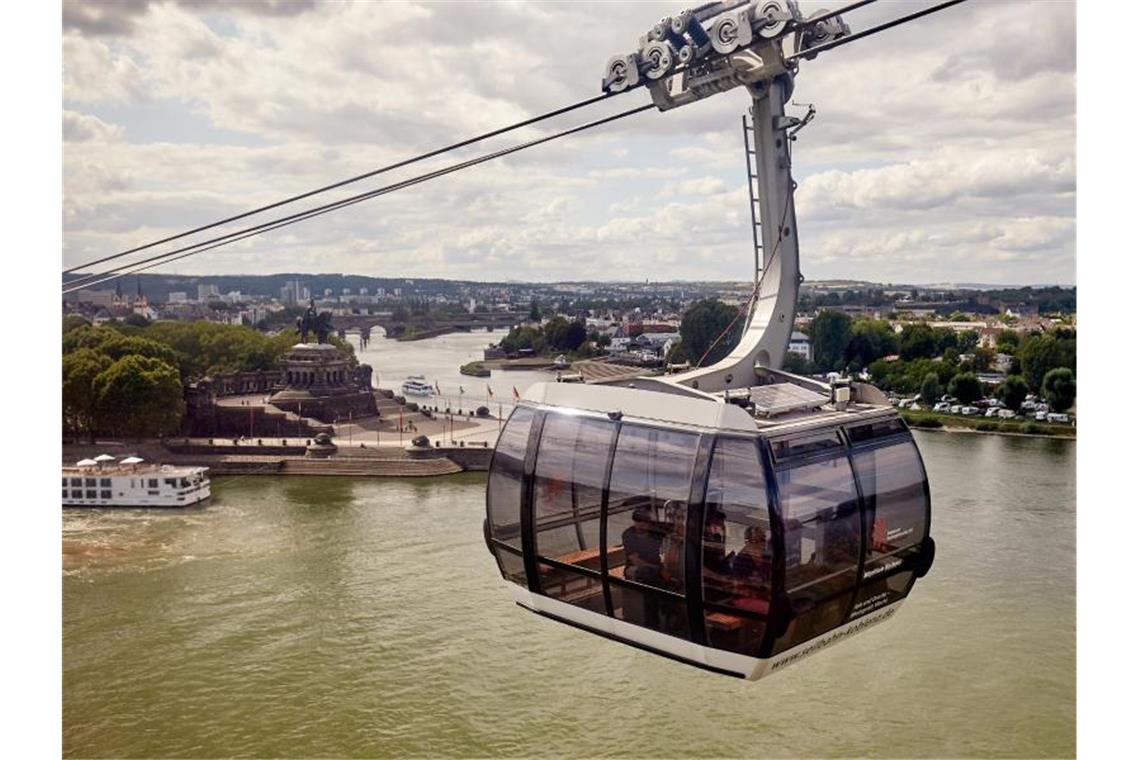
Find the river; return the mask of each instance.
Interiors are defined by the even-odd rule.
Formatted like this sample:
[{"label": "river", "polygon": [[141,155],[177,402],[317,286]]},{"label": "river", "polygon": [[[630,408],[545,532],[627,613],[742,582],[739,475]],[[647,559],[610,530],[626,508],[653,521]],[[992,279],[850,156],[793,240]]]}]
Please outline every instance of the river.
[{"label": "river", "polygon": [[[874,756],[887,757],[1075,755],[1075,443],[1067,441],[918,431],[932,486],[937,559],[898,616],[759,683],[714,675],[553,623],[514,606],[482,541],[484,477],[472,474],[429,480],[244,477],[216,478],[214,499],[205,507],[182,512],[64,510],[63,741],[65,756],[175,757],[654,756]],[[418,344],[373,343],[364,360],[388,359],[381,372],[443,374],[458,350],[447,337]],[[393,361],[395,345],[414,347],[433,361]]]}]

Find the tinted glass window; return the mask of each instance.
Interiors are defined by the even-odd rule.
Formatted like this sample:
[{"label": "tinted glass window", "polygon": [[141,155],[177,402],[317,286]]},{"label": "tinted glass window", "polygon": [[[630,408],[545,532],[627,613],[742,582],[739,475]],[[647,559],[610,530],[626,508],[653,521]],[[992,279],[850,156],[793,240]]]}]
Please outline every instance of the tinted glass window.
[{"label": "tinted glass window", "polygon": [[919,545],[926,533],[927,498],[925,493],[923,469],[914,442],[908,442],[857,453],[853,456],[867,511],[865,549],[864,583],[856,602],[853,616],[863,615],[905,597],[914,577],[905,560],[918,553]]},{"label": "tinted glass window", "polygon": [[782,651],[839,625],[845,620],[854,590],[861,547],[858,502],[852,471],[845,456],[837,456],[829,459],[791,466],[777,472],[779,507],[785,535],[786,589],[792,608],[793,621],[787,632],[777,643],[775,651]]},{"label": "tinted glass window", "polygon": [[517,407],[503,429],[493,456],[488,479],[488,508],[492,537],[509,544],[521,550],[520,511],[524,459],[534,411],[526,407]]},{"label": "tinted glass window", "polygon": [[622,427],[617,443],[610,486],[608,537],[611,546],[621,545],[623,552],[620,562],[626,579],[674,590],[683,590],[683,546],[686,514],[698,436],[688,433],[627,425]]},{"label": "tinted glass window", "polygon": [[493,551],[499,564],[501,573],[506,580],[525,587],[527,584],[524,563],[521,555],[515,554],[501,547],[495,546]]},{"label": "tinted glass window", "polygon": [[906,428],[901,419],[891,418],[848,428],[848,435],[852,443],[856,443],[900,433],[905,432]]},{"label": "tinted glass window", "polygon": [[817,453],[841,450],[843,445],[837,431],[805,435],[791,440],[777,441],[772,444],[774,456],[777,462]]},{"label": "tinted glass window", "polygon": [[584,417],[552,413],[546,416],[535,467],[535,512],[536,546],[539,555],[550,557],[568,564],[580,564],[597,569],[601,496],[613,426],[610,422]]},{"label": "tinted glass window", "polygon": [[694,461],[699,439],[695,434],[625,424],[619,434],[611,478],[607,529],[611,555],[611,576],[671,592],[668,596],[617,583],[611,586],[615,617],[679,637],[688,638],[688,627],[683,599],[684,541],[688,499]]},{"label": "tinted glass window", "polygon": [[[721,439],[714,446],[705,505],[702,550],[702,573],[706,606],[705,617],[708,642],[713,647],[755,655],[759,653],[771,597],[771,530],[766,487],[756,440]],[[735,610],[753,614],[734,614]]]}]

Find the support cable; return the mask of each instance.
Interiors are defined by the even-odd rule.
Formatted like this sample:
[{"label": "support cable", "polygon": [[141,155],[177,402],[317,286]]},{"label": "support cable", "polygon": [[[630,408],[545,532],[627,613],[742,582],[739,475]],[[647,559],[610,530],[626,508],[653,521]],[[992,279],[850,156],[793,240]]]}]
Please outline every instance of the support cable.
[{"label": "support cable", "polygon": [[142,270],[139,266],[145,264],[147,268],[212,249],[352,205],[532,147],[615,121],[657,107],[650,103],[540,138],[522,143],[396,183],[241,230],[171,251],[80,278],[64,284],[63,294],[106,282]]},{"label": "support cable", "polygon": [[934,6],[900,17],[863,31],[816,46],[785,57],[784,61],[789,62],[808,55],[813,55],[827,51],[922,17],[961,3],[967,0],[948,0]]},{"label": "support cable", "polygon": [[608,93],[591,98],[500,128],[358,175],[245,212],[111,255],[97,259],[63,270],[63,274],[69,274],[85,268],[109,261],[226,224],[365,179],[400,168],[527,126],[591,105],[611,97],[614,93]]}]

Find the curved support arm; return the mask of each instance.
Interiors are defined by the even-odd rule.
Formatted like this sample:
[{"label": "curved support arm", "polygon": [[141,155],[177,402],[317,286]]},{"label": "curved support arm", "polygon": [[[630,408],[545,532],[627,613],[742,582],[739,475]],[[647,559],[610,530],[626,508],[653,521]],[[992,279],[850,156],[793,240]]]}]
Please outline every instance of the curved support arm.
[{"label": "curved support arm", "polygon": [[756,365],[779,369],[787,350],[793,326],[800,282],[798,237],[793,196],[795,185],[791,177],[790,149],[786,132],[792,122],[785,117],[784,106],[791,93],[791,75],[776,77],[768,86],[751,86],[753,126],[762,239],[763,263],[747,323],[739,342],[727,357],[712,365],[662,379],[672,383],[713,393],[724,390],[747,387],[757,382]]}]

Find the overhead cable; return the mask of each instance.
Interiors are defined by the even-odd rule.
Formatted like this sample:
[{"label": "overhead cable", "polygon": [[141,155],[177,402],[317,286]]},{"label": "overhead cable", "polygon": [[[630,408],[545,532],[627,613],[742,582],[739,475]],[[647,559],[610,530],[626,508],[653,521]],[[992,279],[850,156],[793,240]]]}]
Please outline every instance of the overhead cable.
[{"label": "overhead cable", "polygon": [[103,283],[142,270],[141,264],[148,268],[209,250],[349,206],[526,149],[618,120],[657,107],[650,103],[562,131],[490,153],[412,178],[337,201],[174,250],[83,277],[64,284],[63,289],[64,294]]},{"label": "overhead cable", "polygon": [[389,165],[254,209],[114,254],[97,259],[63,270],[63,274],[67,274],[138,252],[200,232],[239,220],[372,177],[400,168],[512,131],[591,105],[611,97],[610,92],[503,127]]},{"label": "overhead cable", "polygon": [[967,0],[948,0],[934,6],[900,17],[860,32],[839,38],[785,57],[785,61],[791,61],[809,55],[814,57],[818,53],[827,51],[886,30],[961,3]]}]

